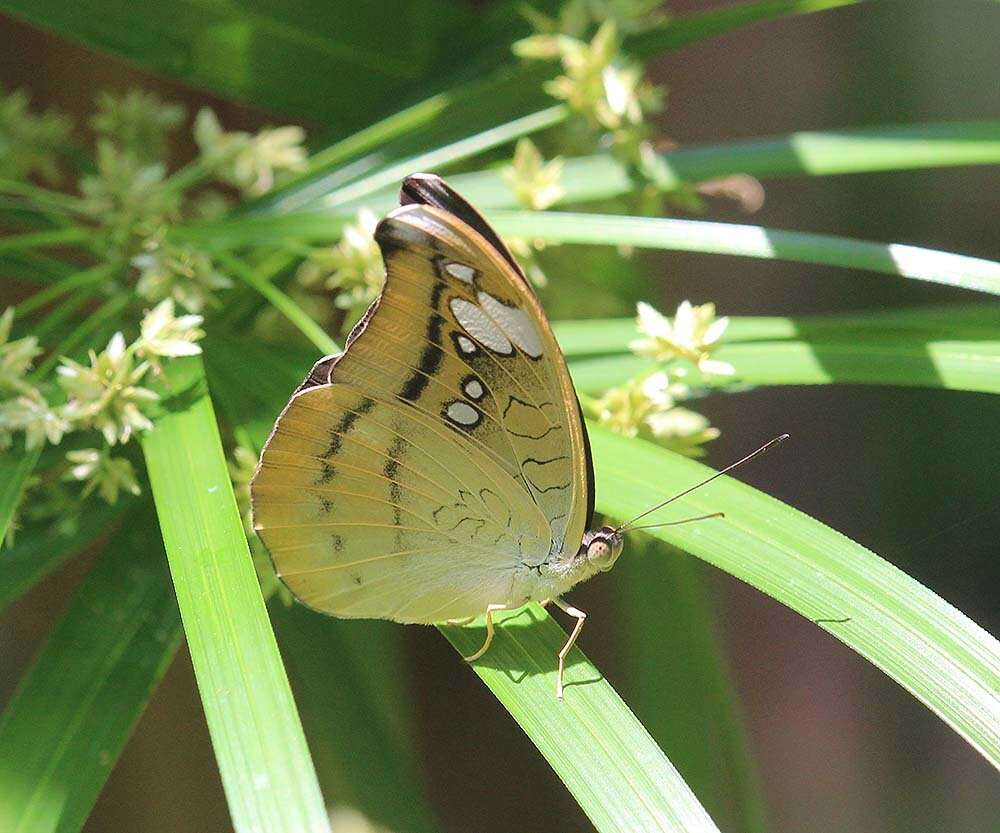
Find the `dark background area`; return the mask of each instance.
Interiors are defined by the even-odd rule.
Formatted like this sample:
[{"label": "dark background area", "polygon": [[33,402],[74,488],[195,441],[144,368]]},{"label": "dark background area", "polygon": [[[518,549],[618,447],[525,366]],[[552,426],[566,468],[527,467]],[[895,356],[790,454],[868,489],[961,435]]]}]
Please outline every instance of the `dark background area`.
[{"label": "dark background area", "polygon": [[[924,583],[993,633],[1000,631],[1000,518],[995,481],[1000,470],[1000,397],[955,392],[834,386],[819,388],[772,388],[706,400],[703,409],[723,432],[707,461],[718,468],[775,434],[788,430],[793,441],[739,476],[859,541]],[[710,591],[775,831],[997,831],[1000,812],[997,775],[984,760],[909,694],[823,631],[747,586],[699,564],[694,570]],[[1000,113],[1000,87],[996,71],[1000,8],[994,3],[871,3],[757,26],[674,53],[650,66],[653,79],[670,87],[667,108],[658,120],[661,133],[685,145],[803,130],[990,117]],[[400,628],[418,754],[444,830],[588,830],[590,824],[531,744],[433,629]],[[976,167],[768,181],[766,205],[748,222],[774,227],[908,243],[997,259],[997,168]],[[229,821],[188,657],[183,649],[153,699],[105,788],[85,831],[225,831]],[[715,301],[722,314],[801,314],[973,299],[970,294],[892,278],[815,266],[677,253],[639,256],[658,288],[660,305],[667,310],[681,300]],[[29,89],[36,105],[58,107],[83,121],[96,91],[141,86],[195,109],[207,102],[229,129],[252,127],[282,119],[190,90],[0,16],[0,84]],[[626,553],[616,570],[573,592],[573,602],[591,614],[581,645],[628,702],[635,683],[624,671],[630,632],[614,584],[642,579],[648,556]],[[0,622],[0,701],[4,701],[85,569],[77,560],[31,591]],[[669,9],[678,15],[719,4],[676,0]],[[713,202],[711,217],[747,223],[737,211]],[[556,292],[573,277],[549,272]],[[672,612],[665,604],[661,621],[668,630]],[[192,149],[182,144],[173,149],[179,160]]]}]

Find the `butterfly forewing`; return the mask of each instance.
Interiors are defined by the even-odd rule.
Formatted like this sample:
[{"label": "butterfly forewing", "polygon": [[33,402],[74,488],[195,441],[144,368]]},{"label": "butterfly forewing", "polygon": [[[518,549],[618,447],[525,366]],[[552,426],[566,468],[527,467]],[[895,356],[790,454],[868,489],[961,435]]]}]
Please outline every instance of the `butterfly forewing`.
[{"label": "butterfly forewing", "polygon": [[387,282],[377,305],[354,332],[342,357],[319,363],[280,418],[265,450],[253,487],[255,523],[284,581],[306,604],[338,615],[429,622],[481,613],[488,604],[513,602],[520,574],[579,542],[588,519],[588,465],[582,424],[564,361],[533,292],[501,251],[459,215],[479,217],[463,200],[452,213],[446,206],[454,192],[442,191],[434,205],[412,204],[395,211],[376,232],[387,266]]}]

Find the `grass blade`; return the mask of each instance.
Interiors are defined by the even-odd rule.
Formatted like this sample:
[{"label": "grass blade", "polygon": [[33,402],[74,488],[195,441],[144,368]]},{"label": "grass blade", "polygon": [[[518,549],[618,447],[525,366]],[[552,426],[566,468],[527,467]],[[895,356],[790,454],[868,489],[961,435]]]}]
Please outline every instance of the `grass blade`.
[{"label": "grass blade", "polygon": [[[723,344],[714,355],[736,366],[735,382],[758,385],[847,383],[908,386],[1000,393],[1000,329],[994,304],[977,307],[933,308],[882,312],[871,314],[795,318],[734,317]],[[582,391],[595,394],[651,368],[650,362],[628,352],[628,342],[636,336],[635,322],[629,318],[616,320],[561,322],[556,325],[557,336],[570,362],[575,382]]]},{"label": "grass blade", "polygon": [[[801,175],[820,176],[1000,163],[1000,121],[984,121],[899,125],[820,132],[798,132],[787,135],[684,148],[660,154],[665,167],[668,185],[703,181],[733,174],[747,174],[762,179]],[[637,183],[625,165],[607,153],[566,159],[561,180],[565,192],[559,203],[576,204],[605,200],[633,192]],[[448,180],[464,196],[482,209],[517,208],[514,195],[495,169],[452,175]],[[373,195],[366,201],[375,211],[386,211],[395,206],[395,188]]]},{"label": "grass blade", "polygon": [[676,49],[694,42],[713,37],[760,22],[786,16],[812,13],[856,4],[864,0],[757,0],[672,19],[660,27],[637,35],[630,39],[628,44],[630,51],[641,57],[651,57],[661,52]]},{"label": "grass blade", "polygon": [[233,494],[211,403],[205,388],[201,361],[195,358],[172,363],[164,411],[142,442],[163,537],[198,684],[235,829],[240,833],[329,832],[329,825],[312,764],[257,581]]},{"label": "grass blade", "polygon": [[[753,385],[867,384],[946,389],[995,394],[1000,393],[1000,342],[926,342],[919,338],[908,341],[875,340],[852,344],[842,340],[827,342],[767,342],[727,345],[713,355],[737,367],[733,381]],[[618,355],[570,360],[570,367],[574,381],[580,391],[591,394],[599,393],[653,367],[649,360],[624,354]]]},{"label": "grass blade", "polygon": [[[676,183],[693,182],[743,172],[760,178],[800,175],[825,175],[1000,163],[1000,120],[893,126],[812,133],[807,132],[677,150],[661,155]],[[173,230],[175,234],[212,246],[234,246],[294,239],[328,242],[336,239],[345,223],[362,204],[381,214],[397,206],[397,180],[389,187],[343,204],[336,210],[290,210],[302,201],[281,205],[288,214],[273,219],[273,226],[258,216],[245,216]],[[604,200],[634,191],[636,182],[625,166],[608,154],[599,154],[567,159],[562,180],[565,191],[561,204],[575,204]],[[508,209],[517,207],[512,191],[495,170],[457,174],[448,178],[452,185],[475,205],[483,209]],[[330,190],[321,187],[312,192],[311,201]]]},{"label": "grass blade", "polygon": [[[727,517],[703,523],[650,530],[653,536],[686,550],[757,588],[811,620],[870,661],[912,693],[1000,769],[1000,642],[934,593],[870,551],[798,511],[731,478],[722,478],[676,502],[669,513],[671,519],[723,510]],[[592,424],[591,439],[595,457],[598,509],[616,518],[629,518],[669,495],[712,474],[709,468],[641,440],[628,440]]]},{"label": "grass blade", "polygon": [[[272,268],[266,263],[255,269],[225,252],[218,252],[219,260],[226,265],[229,270],[255,289],[292,323],[299,331],[325,354],[331,354],[338,351],[339,347],[327,334],[298,304],[271,281]],[[280,253],[277,260],[283,267],[288,265],[295,259]]]},{"label": "grass blade", "polygon": [[15,307],[15,315],[19,318],[24,317],[74,289],[96,286],[105,281],[111,273],[111,268],[105,265],[100,265],[89,269],[73,273],[30,296]]},{"label": "grass blade", "polygon": [[390,165],[382,167],[369,174],[328,192],[317,203],[329,209],[358,202],[374,192],[387,187],[396,187],[408,175],[416,171],[435,169],[456,163],[467,158],[562,122],[568,117],[569,109],[565,104],[551,106],[428,151],[403,158]]},{"label": "grass blade", "polygon": [[[344,624],[296,605],[289,609],[273,599],[271,608],[278,639],[284,654],[319,777],[328,801],[356,806],[370,818],[401,833],[419,833],[436,829],[434,816],[413,765],[414,756],[409,737],[399,726],[405,722],[399,683],[406,673],[398,659],[397,630],[372,621],[359,633],[360,623],[353,623],[350,638],[343,632]],[[257,449],[261,448],[277,414],[318,354],[307,348],[262,345],[259,341],[213,338],[204,343],[206,368],[217,403],[231,425]],[[250,387],[240,382],[240,375],[247,366],[255,367],[258,382]]]},{"label": "grass blade", "polygon": [[[278,2],[245,6],[217,3],[162,4],[147,0],[111,5],[95,0],[69,5],[51,0],[6,0],[3,10],[44,28],[146,67],[149,71],[274,111],[296,113],[321,123],[355,125],[364,118],[367,107],[380,110],[433,70],[441,45],[450,40],[453,44],[469,26],[473,12],[453,3],[444,6],[423,0],[394,5],[391,14],[385,8],[344,2]],[[358,93],[365,95],[365,107],[359,107]]]},{"label": "grass blade", "polygon": [[501,234],[565,243],[628,245],[636,247],[733,255],[837,266],[871,271],[1000,295],[1000,262],[895,243],[885,244],[840,237],[769,229],[756,226],[686,220],[554,212],[492,212],[490,217]]},{"label": "grass blade", "polygon": [[[559,703],[554,696],[556,656],[567,636],[557,623],[535,604],[517,611],[498,614],[498,634],[488,653],[473,665],[475,671],[513,716],[566,785],[600,833],[631,831],[718,831],[716,827],[678,773],[615,691],[577,647],[567,657],[565,702]],[[484,628],[447,626],[440,629],[461,654],[470,654],[483,643]]]},{"label": "grass blade", "polygon": [[90,231],[82,227],[71,226],[69,227],[49,230],[29,232],[18,235],[9,235],[0,240],[0,252],[16,252],[51,247],[58,247],[84,243],[89,239]]},{"label": "grass blade", "polygon": [[177,607],[160,547],[155,545],[155,522],[131,523],[119,533],[81,585],[69,607],[26,674],[0,722],[0,829],[11,833],[73,833],[80,830],[147,701],[174,654],[181,636]]},{"label": "grass blade", "polygon": [[[681,554],[656,539],[628,541],[628,557],[616,563],[612,590],[616,603],[616,651],[622,658],[630,685],[629,701],[645,728],[665,751],[722,829],[753,833],[767,830],[760,785],[740,715],[739,702],[730,679],[727,659],[718,632],[718,624],[704,579],[707,566]],[[665,611],[669,611],[669,627],[664,627]]]},{"label": "grass blade", "polygon": [[397,625],[383,622],[345,622],[317,614],[298,604],[288,607],[276,601],[271,605],[275,628],[301,710],[304,725],[328,801],[357,807],[370,819],[397,833],[431,833],[439,828],[426,797],[416,764],[417,758],[408,734],[400,730],[399,721],[412,715],[386,713],[408,703],[401,684],[405,677],[405,665],[400,661]]},{"label": "grass blade", "polygon": [[[982,303],[973,305],[939,305],[883,309],[853,313],[794,317],[762,316],[732,316],[722,344],[729,345],[760,341],[834,339],[852,340],[859,335],[869,338],[882,335],[924,337],[929,341],[962,340],[992,340],[1000,337],[1000,304]],[[570,358],[628,353],[628,343],[638,335],[635,318],[558,321],[554,325],[563,351]]]}]

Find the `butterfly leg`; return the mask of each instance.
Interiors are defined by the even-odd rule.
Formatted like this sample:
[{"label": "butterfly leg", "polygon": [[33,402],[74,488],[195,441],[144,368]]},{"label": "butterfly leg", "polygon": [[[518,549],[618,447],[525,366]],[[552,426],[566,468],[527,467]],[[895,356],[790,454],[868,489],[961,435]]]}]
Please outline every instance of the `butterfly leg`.
[{"label": "butterfly leg", "polygon": [[468,624],[472,622],[477,616],[471,616],[466,618],[458,619],[450,619],[445,621],[449,625],[459,626],[463,626]]},{"label": "butterfly leg", "polygon": [[491,604],[487,606],[485,614],[486,627],[487,631],[484,643],[478,651],[471,655],[462,658],[467,662],[472,662],[482,657],[486,652],[492,643],[495,633],[493,618],[494,612],[500,611],[508,609],[508,605],[498,604]]},{"label": "butterfly leg", "polygon": [[558,596],[551,600],[563,611],[577,620],[573,630],[567,641],[558,654],[558,670],[556,690],[557,700],[563,701],[563,681],[565,662],[565,658],[575,643],[583,627],[587,614],[571,605]]}]

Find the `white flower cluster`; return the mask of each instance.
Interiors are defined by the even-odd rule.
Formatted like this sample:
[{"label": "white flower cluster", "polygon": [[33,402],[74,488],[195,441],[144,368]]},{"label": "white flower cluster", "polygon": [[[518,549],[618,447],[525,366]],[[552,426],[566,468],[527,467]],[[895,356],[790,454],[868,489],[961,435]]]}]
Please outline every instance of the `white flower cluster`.
[{"label": "white flower cluster", "polygon": [[256,134],[239,131],[224,131],[212,109],[204,108],[195,117],[194,136],[205,161],[216,167],[219,178],[239,189],[244,196],[258,196],[267,192],[274,186],[278,172],[304,170],[307,155],[303,145],[305,133],[301,127],[291,126],[264,129]]},{"label": "white flower cluster", "polygon": [[42,352],[34,336],[10,341],[14,310],[8,309],[0,318],[0,446],[11,447],[15,433],[23,433],[25,449],[33,450],[48,442],[57,445],[67,432],[98,430],[107,446],[68,451],[69,479],[85,481],[84,495],[96,490],[109,502],[115,502],[121,489],[136,494],[139,487],[130,461],[110,456],[110,447],[128,442],[133,436],[153,426],[143,409],[156,402],[159,395],[141,383],[150,375],[160,373],[162,358],[194,355],[201,352],[197,342],[204,334],[199,328],[203,318],[196,315],[175,316],[174,301],[167,298],[144,316],[139,337],[129,345],[120,331],[113,335],[104,351],[90,351],[86,364],[63,357],[57,369],[58,392],[65,401],[53,406],[27,375],[35,358]]},{"label": "white flower cluster", "polygon": [[340,241],[333,246],[311,251],[298,269],[297,278],[302,287],[335,291],[334,303],[337,308],[350,311],[347,323],[353,318],[357,318],[380,293],[384,284],[385,272],[380,250],[373,236],[379,219],[369,210],[364,208],[358,213],[355,223],[346,225],[342,232]]},{"label": "white flower cluster", "polygon": [[645,303],[638,304],[637,326],[643,337],[632,341],[629,348],[636,354],[654,360],[663,367],[608,391],[596,403],[599,421],[624,436],[646,435],[679,452],[691,456],[699,456],[704,453],[701,446],[720,434],[703,415],[678,405],[692,396],[687,380],[690,364],[698,369],[704,379],[731,376],[735,371],[732,365],[712,357],[729,323],[729,318],[716,318],[714,303],[695,306],[686,300],[678,306],[673,321]]}]

